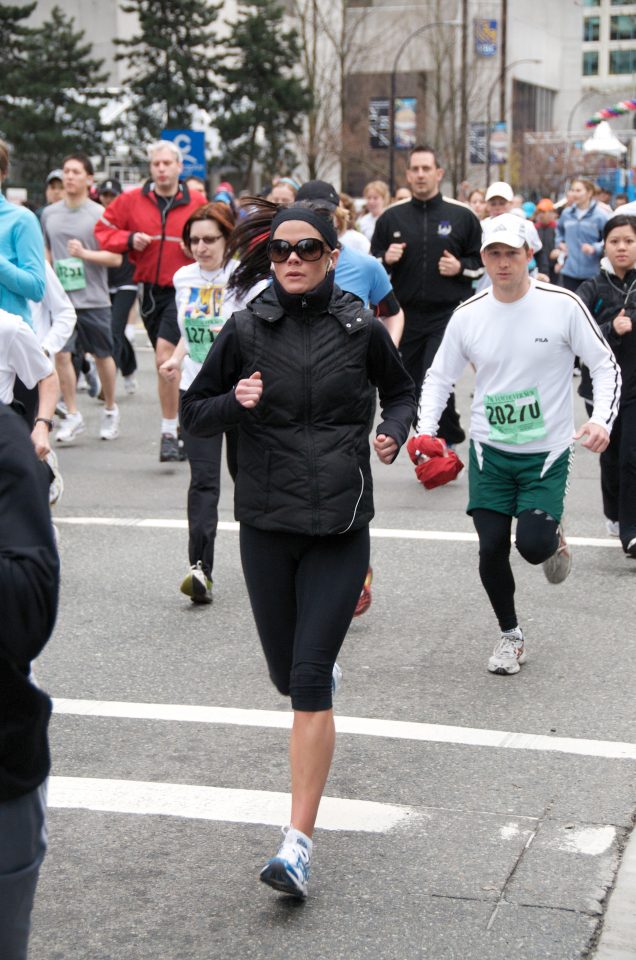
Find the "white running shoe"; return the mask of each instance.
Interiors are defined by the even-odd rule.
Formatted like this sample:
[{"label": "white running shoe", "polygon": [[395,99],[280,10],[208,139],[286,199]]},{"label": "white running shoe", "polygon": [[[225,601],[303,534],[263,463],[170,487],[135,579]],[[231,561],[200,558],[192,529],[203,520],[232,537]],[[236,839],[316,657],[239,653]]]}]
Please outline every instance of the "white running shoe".
[{"label": "white running shoe", "polygon": [[79,434],[85,431],[85,424],[81,414],[79,411],[74,414],[67,413],[63,423],[55,436],[58,443],[69,444],[73,443]]},{"label": "white running shoe", "polygon": [[543,567],[546,578],[550,583],[559,584],[565,580],[571,571],[572,559],[570,549],[565,539],[563,528],[560,524],[558,528],[559,545],[554,554],[543,563]]},{"label": "white running shoe", "polygon": [[132,396],[136,394],[137,390],[137,379],[132,375],[124,377],[124,391],[127,396]]},{"label": "white running shoe", "polygon": [[523,634],[521,628],[517,627],[512,630],[503,632],[500,639],[488,661],[488,670],[499,675],[510,675],[518,673],[520,669],[520,665],[524,663],[526,659]]},{"label": "white running shoe", "polygon": [[311,839],[301,832],[291,827],[283,828],[285,838],[275,857],[269,860],[265,867],[260,871],[260,880],[278,891],[303,899],[307,897],[311,857],[313,844]]},{"label": "white running shoe", "polygon": [[100,438],[104,440],[115,440],[119,435],[120,414],[116,404],[112,410],[105,408],[101,411]]},{"label": "white running shoe", "polygon": [[636,559],[636,538],[634,538],[629,541],[625,550],[627,556],[632,559]]},{"label": "white running shoe", "polygon": [[619,523],[606,518],[606,526],[607,532],[610,536],[615,537],[619,537],[620,535]]}]

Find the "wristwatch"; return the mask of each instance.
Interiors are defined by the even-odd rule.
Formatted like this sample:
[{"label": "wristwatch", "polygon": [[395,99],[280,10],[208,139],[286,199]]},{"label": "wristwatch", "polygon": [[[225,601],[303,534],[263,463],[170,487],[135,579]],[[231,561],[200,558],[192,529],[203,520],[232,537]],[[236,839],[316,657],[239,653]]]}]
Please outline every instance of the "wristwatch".
[{"label": "wristwatch", "polygon": [[43,417],[36,417],[34,423],[41,422],[45,423],[48,427],[48,431],[51,432],[53,428],[53,420]]}]

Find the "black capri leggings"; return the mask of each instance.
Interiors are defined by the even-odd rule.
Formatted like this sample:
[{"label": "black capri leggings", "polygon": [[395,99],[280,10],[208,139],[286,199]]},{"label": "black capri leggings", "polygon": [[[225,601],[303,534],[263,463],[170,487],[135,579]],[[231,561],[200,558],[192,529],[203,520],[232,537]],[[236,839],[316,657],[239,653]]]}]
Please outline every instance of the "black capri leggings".
[{"label": "black capri leggings", "polygon": [[[485,509],[474,509],[471,514],[479,539],[479,571],[481,580],[502,630],[510,630],[518,625],[514,602],[515,584],[510,562],[512,516]],[[517,518],[515,545],[524,559],[535,565],[542,563],[557,550],[559,542],[557,521],[542,510],[525,510]]]},{"label": "black capri leggings", "polygon": [[333,666],[350,624],[368,567],[370,550],[368,526],[348,534],[321,537],[264,531],[241,523],[240,540],[242,565],[254,617],[272,681],[281,694],[290,696],[293,709],[303,711],[322,711],[332,707],[331,683]]}]

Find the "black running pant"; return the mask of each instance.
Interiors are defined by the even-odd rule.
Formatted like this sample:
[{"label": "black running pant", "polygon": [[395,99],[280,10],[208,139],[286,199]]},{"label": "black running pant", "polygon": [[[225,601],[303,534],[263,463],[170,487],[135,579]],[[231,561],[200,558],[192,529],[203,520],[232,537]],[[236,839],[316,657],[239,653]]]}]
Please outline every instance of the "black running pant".
[{"label": "black running pant", "polygon": [[[181,425],[180,434],[189,463],[191,478],[187,496],[187,507],[189,542],[189,561],[192,566],[200,561],[207,578],[212,579],[214,560],[215,541],[218,523],[218,505],[220,493],[220,480],[223,433],[210,437],[194,437]],[[181,399],[184,392],[180,391]]]},{"label": "black running pant", "polygon": [[[472,511],[472,517],[479,539],[479,574],[502,631],[514,629],[518,624],[514,603],[515,583],[510,563],[512,517],[493,511],[479,508]],[[517,519],[515,544],[521,556],[533,565],[541,564],[556,552],[559,544],[558,523],[544,511],[526,510],[521,513]]]},{"label": "black running pant", "polygon": [[[443,338],[445,327],[437,325],[433,330],[423,329],[414,317],[409,323],[410,310],[405,308],[405,327],[400,346],[400,351],[404,367],[412,378],[415,384],[418,403],[425,375],[432,363]],[[455,404],[455,394],[451,393],[446,406],[440,418],[437,435],[451,445],[463,442],[465,436]]]},{"label": "black running pant", "polygon": [[607,518],[619,523],[621,540],[624,550],[636,536],[636,400],[622,406],[612,428],[609,445],[600,456],[601,483],[604,513]]},{"label": "black running pant", "polygon": [[130,311],[137,297],[137,289],[127,289],[123,288],[111,293],[111,321],[114,349],[114,360],[123,377],[128,377],[135,373],[137,366],[136,358],[133,346],[128,339],[125,333]]},{"label": "black running pant", "polygon": [[325,711],[332,707],[332,669],[352,618],[369,567],[369,526],[348,534],[320,537],[298,534],[263,531],[242,523],[240,533],[241,558],[252,610],[272,681],[281,694],[290,696],[293,709],[303,711]]}]

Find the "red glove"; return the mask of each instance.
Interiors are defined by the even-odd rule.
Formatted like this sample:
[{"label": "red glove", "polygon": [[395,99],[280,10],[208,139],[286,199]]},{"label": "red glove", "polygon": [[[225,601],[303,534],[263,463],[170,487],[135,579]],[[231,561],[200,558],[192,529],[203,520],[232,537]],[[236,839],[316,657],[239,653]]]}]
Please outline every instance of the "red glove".
[{"label": "red glove", "polygon": [[454,451],[449,450],[444,440],[425,435],[411,437],[407,444],[407,450],[412,461],[416,466],[415,472],[418,480],[429,490],[455,479],[462,470],[464,465]]}]

